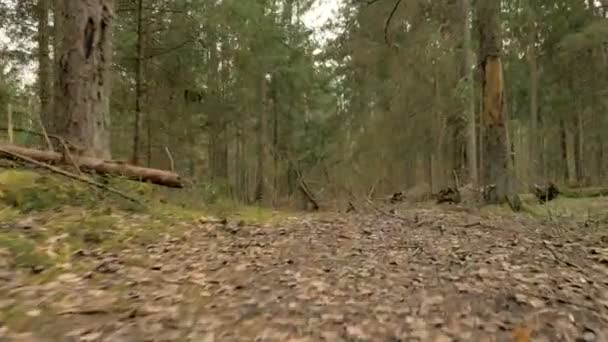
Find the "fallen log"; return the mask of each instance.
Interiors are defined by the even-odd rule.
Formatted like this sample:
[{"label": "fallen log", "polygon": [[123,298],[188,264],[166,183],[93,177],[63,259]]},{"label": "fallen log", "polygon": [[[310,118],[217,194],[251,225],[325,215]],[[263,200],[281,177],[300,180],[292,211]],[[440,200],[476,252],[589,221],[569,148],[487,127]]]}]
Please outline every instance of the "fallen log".
[{"label": "fallen log", "polygon": [[118,190],[114,189],[96,181],[85,178],[82,176],[76,175],[64,170],[54,166],[44,163],[23,155],[21,155],[15,152],[3,149],[2,145],[0,145],[0,154],[7,156],[11,156],[15,159],[32,164],[36,166],[41,167],[64,176],[77,180],[113,193],[133,202],[141,205],[141,202],[135,198],[128,195]]},{"label": "fallen log", "polygon": [[571,188],[565,189],[560,192],[564,197],[571,198],[587,198],[604,197],[608,196],[608,188],[596,187],[591,187],[589,188],[583,188],[573,189]]},{"label": "fallen log", "polygon": [[[156,169],[140,167],[128,164],[118,161],[110,161],[89,157],[72,155],[68,163],[72,163],[83,171],[92,171],[103,174],[122,176],[132,180],[147,182],[168,187],[181,188],[183,187],[181,179],[176,173],[168,171]],[[15,154],[27,157],[40,162],[50,164],[59,164],[68,162],[63,154],[51,151],[45,151],[17,146],[10,144],[0,144],[0,157],[5,158],[14,158]]]}]

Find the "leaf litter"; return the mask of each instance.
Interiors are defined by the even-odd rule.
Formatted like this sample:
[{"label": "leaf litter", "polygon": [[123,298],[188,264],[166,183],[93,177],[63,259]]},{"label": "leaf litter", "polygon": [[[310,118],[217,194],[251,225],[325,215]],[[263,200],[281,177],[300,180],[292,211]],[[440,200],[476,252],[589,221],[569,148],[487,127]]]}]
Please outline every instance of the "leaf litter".
[{"label": "leaf litter", "polygon": [[[299,215],[269,225],[211,219],[177,223],[148,239],[126,238],[112,248],[100,248],[113,234],[98,234],[101,240],[89,239],[55,266],[36,274],[0,261],[0,341],[423,341],[608,341],[608,254],[598,234],[549,234],[544,222],[478,212],[418,208],[397,214]],[[116,223],[124,229],[145,230],[149,217],[125,214]],[[65,234],[44,240],[54,259],[63,258],[68,238]],[[40,228],[37,220],[30,218],[20,221],[30,232]]]}]

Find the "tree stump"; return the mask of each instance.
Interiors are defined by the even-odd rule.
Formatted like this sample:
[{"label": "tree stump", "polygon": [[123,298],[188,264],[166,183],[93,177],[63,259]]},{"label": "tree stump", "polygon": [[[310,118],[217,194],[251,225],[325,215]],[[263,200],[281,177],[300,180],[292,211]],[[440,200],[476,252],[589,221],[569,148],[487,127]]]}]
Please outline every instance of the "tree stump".
[{"label": "tree stump", "polygon": [[547,183],[543,185],[534,184],[534,194],[539,201],[539,203],[543,204],[556,198],[557,198],[560,193],[560,191],[556,185],[552,182]]},{"label": "tree stump", "polygon": [[447,187],[447,188],[440,190],[438,194],[437,195],[437,204],[445,203],[456,204],[460,203],[461,201],[461,197],[460,193],[457,188]]}]

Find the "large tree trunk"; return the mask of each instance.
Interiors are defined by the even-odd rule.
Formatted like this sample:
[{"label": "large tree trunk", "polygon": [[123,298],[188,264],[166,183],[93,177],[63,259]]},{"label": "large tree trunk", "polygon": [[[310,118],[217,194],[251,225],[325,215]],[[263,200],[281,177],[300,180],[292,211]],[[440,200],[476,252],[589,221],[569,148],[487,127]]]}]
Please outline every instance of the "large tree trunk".
[{"label": "large tree trunk", "polygon": [[483,137],[484,145],[483,184],[493,190],[486,193],[485,199],[487,203],[503,203],[510,200],[515,195],[514,180],[509,154],[510,149],[505,109],[503,69],[501,58],[502,50],[502,38],[500,22],[500,1],[477,1],[477,14],[479,19],[480,49],[480,55],[482,79],[482,113],[484,129]]},{"label": "large tree trunk", "polygon": [[49,15],[49,0],[38,0],[37,16],[38,18],[38,60],[39,64],[38,73],[38,92],[40,104],[40,117],[46,130],[48,130],[53,125],[51,87],[51,72],[52,68],[49,53],[49,36],[50,36],[48,19]]},{"label": "large tree trunk", "polygon": [[477,120],[475,110],[475,92],[472,55],[471,30],[470,25],[471,11],[470,0],[463,0],[462,3],[464,31],[463,32],[464,76],[467,82],[468,96],[466,109],[467,123],[467,147],[466,151],[468,170],[469,181],[473,186],[477,186],[479,182],[478,175],[477,147],[476,124]]},{"label": "large tree trunk", "polygon": [[62,72],[62,67],[60,62],[61,58],[63,39],[63,18],[64,14],[63,10],[64,4],[64,0],[52,0],[53,8],[53,69],[52,78],[53,82],[52,89],[53,89],[52,94],[53,98],[52,103],[52,111],[48,115],[48,120],[44,118],[45,127],[49,133],[60,136],[67,136],[67,119],[65,114],[60,106],[62,93],[61,90],[60,79]]},{"label": "large tree trunk", "polygon": [[143,80],[144,46],[143,19],[143,0],[138,0],[137,13],[137,29],[136,60],[135,89],[135,109],[132,158],[132,163],[136,165],[139,163],[140,133],[143,92]]},{"label": "large tree trunk", "polygon": [[109,110],[110,82],[110,72],[112,48],[113,0],[88,0],[74,1],[64,0],[63,5],[63,35],[60,58],[60,67],[57,109],[60,113],[64,113],[67,119],[67,130],[66,138],[82,149],[81,153],[89,156],[110,159],[111,155],[110,146],[110,115]]}]

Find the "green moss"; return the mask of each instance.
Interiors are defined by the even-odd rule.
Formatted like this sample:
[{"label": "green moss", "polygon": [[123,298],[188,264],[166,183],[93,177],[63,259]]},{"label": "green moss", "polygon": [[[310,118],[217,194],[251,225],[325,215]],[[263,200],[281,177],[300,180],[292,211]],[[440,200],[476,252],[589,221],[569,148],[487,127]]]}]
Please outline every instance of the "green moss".
[{"label": "green moss", "polygon": [[20,234],[12,232],[4,232],[0,234],[0,247],[8,250],[14,266],[21,267],[33,267],[40,266],[45,268],[49,267],[52,263],[48,255],[38,250],[37,250],[35,242]]},{"label": "green moss", "polygon": [[60,179],[50,175],[44,175],[25,170],[4,170],[0,172],[0,203],[11,207],[23,212],[41,211],[58,207],[62,205],[92,205],[98,202],[93,193],[83,185],[66,179]]},{"label": "green moss", "polygon": [[279,220],[284,217],[284,213],[277,212],[266,208],[259,207],[245,206],[241,206],[236,209],[236,216],[246,222],[265,223],[271,223]]},{"label": "green moss", "polygon": [[26,331],[31,323],[32,317],[28,316],[26,311],[18,305],[14,305],[4,309],[0,313],[0,322],[2,322],[13,331],[18,332]]},{"label": "green moss", "polygon": [[112,244],[117,234],[118,229],[116,225],[118,221],[116,217],[93,212],[83,218],[77,219],[69,223],[62,227],[58,225],[54,227],[56,231],[64,231],[69,234],[68,243],[77,248],[81,246],[101,246],[110,243]]},{"label": "green moss", "polygon": [[0,222],[4,223],[13,221],[19,217],[20,215],[19,211],[12,207],[0,205]]}]

